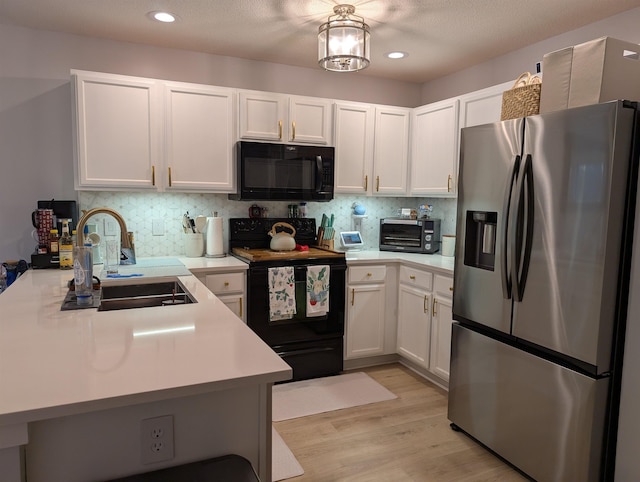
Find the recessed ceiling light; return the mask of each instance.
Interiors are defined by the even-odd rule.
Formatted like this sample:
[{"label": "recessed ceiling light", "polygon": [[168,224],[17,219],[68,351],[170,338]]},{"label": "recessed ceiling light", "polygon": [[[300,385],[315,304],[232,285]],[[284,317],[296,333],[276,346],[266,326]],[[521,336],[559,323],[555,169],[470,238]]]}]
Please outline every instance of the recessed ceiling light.
[{"label": "recessed ceiling light", "polygon": [[175,21],[177,17],[173,14],[166,12],[156,11],[158,12],[150,12],[149,15],[152,19],[162,22],[166,23],[170,23]]},{"label": "recessed ceiling light", "polygon": [[387,57],[391,59],[400,59],[404,58],[408,56],[408,53],[400,51],[393,51],[395,52],[390,52],[386,54],[386,58]]}]

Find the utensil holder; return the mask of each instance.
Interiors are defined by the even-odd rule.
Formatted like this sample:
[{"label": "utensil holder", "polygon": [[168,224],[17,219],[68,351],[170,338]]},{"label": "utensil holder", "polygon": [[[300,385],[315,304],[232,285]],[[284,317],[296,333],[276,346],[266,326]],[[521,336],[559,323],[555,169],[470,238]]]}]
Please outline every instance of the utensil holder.
[{"label": "utensil holder", "polygon": [[202,233],[185,233],[184,238],[186,257],[199,257],[203,256],[204,250],[204,238]]}]

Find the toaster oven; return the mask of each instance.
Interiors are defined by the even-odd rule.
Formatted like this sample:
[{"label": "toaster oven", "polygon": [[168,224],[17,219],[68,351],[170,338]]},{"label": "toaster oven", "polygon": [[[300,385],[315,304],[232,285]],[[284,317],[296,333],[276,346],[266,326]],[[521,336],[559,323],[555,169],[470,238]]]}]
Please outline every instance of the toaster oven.
[{"label": "toaster oven", "polygon": [[440,231],[440,219],[435,219],[382,218],[380,221],[380,238],[379,249],[383,251],[395,251],[421,253],[432,254],[439,251],[441,242]]}]

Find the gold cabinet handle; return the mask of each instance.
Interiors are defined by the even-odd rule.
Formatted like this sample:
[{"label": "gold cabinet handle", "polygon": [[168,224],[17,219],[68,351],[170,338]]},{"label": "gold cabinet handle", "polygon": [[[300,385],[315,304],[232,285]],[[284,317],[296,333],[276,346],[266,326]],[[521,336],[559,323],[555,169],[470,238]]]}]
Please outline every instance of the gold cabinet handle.
[{"label": "gold cabinet handle", "polygon": [[424,297],[423,305],[424,313],[428,313],[428,297],[426,294]]},{"label": "gold cabinet handle", "polygon": [[227,281],[225,281],[224,284],[225,287],[228,287],[229,286],[229,282]]},{"label": "gold cabinet handle", "polygon": [[243,308],[242,297],[240,297],[239,300],[239,317],[242,318],[243,316]]},{"label": "gold cabinet handle", "polygon": [[168,179],[169,187],[173,186],[172,185],[172,180],[171,167],[168,167]]},{"label": "gold cabinet handle", "polygon": [[155,186],[155,165],[152,165],[152,186]]},{"label": "gold cabinet handle", "polygon": [[368,189],[368,175],[365,175],[365,193]]},{"label": "gold cabinet handle", "polygon": [[453,286],[452,286],[448,289],[451,291],[453,291]]},{"label": "gold cabinet handle", "polygon": [[295,140],[296,134],[296,125],[295,121],[292,121],[292,140]]},{"label": "gold cabinet handle", "polygon": [[450,192],[452,191],[451,185],[452,177],[451,175],[448,175],[447,186],[447,191]]},{"label": "gold cabinet handle", "polygon": [[417,278],[413,275],[411,275],[408,277],[412,280],[414,280]]},{"label": "gold cabinet handle", "polygon": [[355,293],[355,289],[352,289],[352,293],[351,304],[353,307],[354,303]]},{"label": "gold cabinet handle", "polygon": [[432,305],[432,316],[436,317],[436,309],[437,299],[434,299]]},{"label": "gold cabinet handle", "polygon": [[379,192],[380,182],[380,178],[381,177],[377,176],[377,183],[376,192]]},{"label": "gold cabinet handle", "polygon": [[282,120],[279,120],[278,127],[279,125],[279,137],[280,141],[282,139],[283,131],[283,124]]},{"label": "gold cabinet handle", "polygon": [[373,274],[369,272],[368,274],[367,272],[367,277],[371,277],[372,275]]}]

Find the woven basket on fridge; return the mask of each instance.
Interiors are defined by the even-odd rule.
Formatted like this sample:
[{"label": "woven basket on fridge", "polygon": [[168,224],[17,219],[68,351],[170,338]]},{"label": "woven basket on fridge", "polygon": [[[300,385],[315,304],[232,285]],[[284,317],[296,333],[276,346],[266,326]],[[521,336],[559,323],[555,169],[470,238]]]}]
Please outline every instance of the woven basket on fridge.
[{"label": "woven basket on fridge", "polygon": [[523,117],[531,115],[535,115],[539,113],[541,88],[542,86],[540,77],[536,76],[532,76],[528,71],[519,76],[511,89],[503,92],[501,115],[501,120],[505,120]]}]

